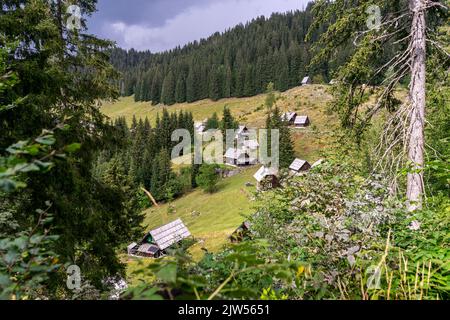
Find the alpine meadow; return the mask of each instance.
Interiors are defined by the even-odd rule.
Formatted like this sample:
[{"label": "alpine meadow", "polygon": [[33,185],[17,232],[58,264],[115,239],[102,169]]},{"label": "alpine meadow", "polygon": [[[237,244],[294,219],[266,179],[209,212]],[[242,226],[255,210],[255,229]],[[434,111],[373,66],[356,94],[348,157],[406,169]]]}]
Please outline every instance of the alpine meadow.
[{"label": "alpine meadow", "polygon": [[[181,318],[214,318],[220,312],[225,317],[281,317],[272,300],[285,300],[287,308],[302,308],[303,300],[450,300],[450,21],[448,0],[293,0],[168,0],[164,1],[48,0],[1,0],[0,20],[0,300],[41,300],[38,305],[53,300],[115,300],[112,305],[132,300],[171,300],[171,304],[153,305]],[[207,304],[205,300],[234,301],[229,305]]]}]

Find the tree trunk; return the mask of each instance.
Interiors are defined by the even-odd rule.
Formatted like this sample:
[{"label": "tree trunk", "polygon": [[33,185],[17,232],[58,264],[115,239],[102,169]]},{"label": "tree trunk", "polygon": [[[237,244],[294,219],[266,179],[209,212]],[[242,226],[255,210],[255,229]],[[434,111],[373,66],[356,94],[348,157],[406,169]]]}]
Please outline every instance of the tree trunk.
[{"label": "tree trunk", "polygon": [[410,96],[411,109],[409,123],[408,157],[412,167],[407,179],[407,191],[408,209],[411,211],[421,208],[424,194],[423,172],[424,164],[424,135],[425,113],[425,107],[426,63],[426,32],[425,9],[425,0],[410,0],[409,3],[411,13],[413,17],[411,33],[411,73]]}]

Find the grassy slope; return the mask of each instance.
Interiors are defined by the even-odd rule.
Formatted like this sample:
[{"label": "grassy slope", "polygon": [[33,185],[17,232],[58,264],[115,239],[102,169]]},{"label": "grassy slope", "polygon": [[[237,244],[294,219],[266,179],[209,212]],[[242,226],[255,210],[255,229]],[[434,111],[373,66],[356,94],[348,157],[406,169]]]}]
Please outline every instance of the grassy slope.
[{"label": "grassy slope", "polygon": [[[165,204],[159,208],[146,210],[145,226],[148,230],[181,217],[195,237],[203,240],[190,250],[196,258],[201,256],[201,248],[204,247],[211,251],[215,251],[221,248],[227,242],[227,238],[245,219],[243,215],[252,214],[252,204],[248,197],[254,188],[247,188],[244,183],[249,182],[254,183],[253,175],[259,167],[254,167],[246,170],[240,175],[223,180],[217,193],[210,195],[200,190],[196,190],[173,202],[175,213],[168,214],[169,205]],[[304,87],[297,87],[281,94],[277,104],[283,111],[294,110],[311,118],[312,126],[306,129],[292,129],[293,137],[297,156],[310,161],[315,161],[320,157],[320,153],[328,144],[328,136],[337,122],[335,118],[326,112],[326,105],[331,99],[326,86],[313,85]],[[201,120],[210,116],[214,111],[220,115],[226,104],[241,124],[246,124],[251,127],[260,128],[265,124],[266,112],[263,106],[265,98],[264,94],[254,97],[238,99],[234,98],[217,101],[205,100],[189,104],[178,104],[167,107],[170,112],[181,110],[192,112],[195,120]],[[132,97],[124,98],[113,104],[105,104],[101,110],[112,119],[123,115],[130,122],[134,114],[137,118],[148,117],[153,123],[157,113],[162,111],[163,105],[153,106],[149,103],[135,103]],[[196,217],[192,215],[192,211],[197,211],[201,214]],[[134,263],[129,265],[131,269],[135,267]]]},{"label": "grassy slope", "polygon": [[[251,195],[255,188],[245,186],[246,182],[253,182],[253,175],[258,168],[253,167],[245,170],[239,175],[222,180],[219,185],[219,191],[213,194],[206,193],[201,190],[196,190],[175,201],[171,205],[175,208],[173,212],[169,213],[169,205],[165,204],[158,208],[152,208],[146,211],[146,216],[145,223],[148,230],[172,221],[180,217],[185,223],[193,235],[201,241],[192,248],[192,253],[196,256],[201,253],[201,248],[204,247],[212,251],[216,251],[227,241],[227,237],[245,220],[245,216],[252,213],[252,202],[250,201]],[[200,215],[192,214],[194,212]]]}]

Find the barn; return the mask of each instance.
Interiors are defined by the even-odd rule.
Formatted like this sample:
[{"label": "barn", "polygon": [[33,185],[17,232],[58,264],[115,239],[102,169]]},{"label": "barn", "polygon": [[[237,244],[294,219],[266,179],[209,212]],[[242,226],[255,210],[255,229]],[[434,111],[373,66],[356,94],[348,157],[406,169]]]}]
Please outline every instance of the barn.
[{"label": "barn", "polygon": [[297,116],[294,123],[296,128],[304,128],[309,126],[310,124],[310,120],[308,116]]},{"label": "barn", "polygon": [[292,174],[296,174],[297,175],[310,169],[311,169],[311,165],[305,160],[300,159],[296,158],[292,163],[289,168]]},{"label": "barn", "polygon": [[162,256],[168,248],[191,236],[190,232],[180,218],[174,221],[151,231],[147,234],[139,244],[135,243],[130,244],[127,249],[128,254],[146,257],[154,257],[156,258]]},{"label": "barn", "polygon": [[263,166],[255,173],[254,178],[256,179],[257,183],[257,189],[260,191],[266,191],[280,186],[280,184],[278,176],[278,170],[274,168],[268,168],[264,166]]}]

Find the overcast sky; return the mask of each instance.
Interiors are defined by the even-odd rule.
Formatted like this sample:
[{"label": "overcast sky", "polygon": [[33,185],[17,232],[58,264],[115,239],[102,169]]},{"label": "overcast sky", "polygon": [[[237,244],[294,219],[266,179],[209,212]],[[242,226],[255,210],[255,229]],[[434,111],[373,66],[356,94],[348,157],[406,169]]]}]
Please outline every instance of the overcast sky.
[{"label": "overcast sky", "polygon": [[134,48],[138,50],[150,50],[154,52],[164,51],[189,42],[207,37],[217,31],[221,32],[240,23],[244,23],[260,15],[269,16],[274,12],[283,12],[304,8],[309,0],[98,0],[98,11],[89,20],[89,31],[101,37],[116,41],[119,46],[126,49]]}]

